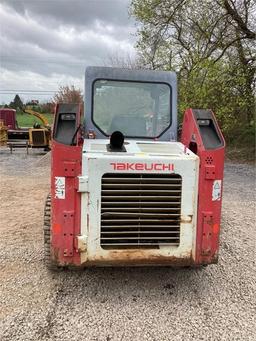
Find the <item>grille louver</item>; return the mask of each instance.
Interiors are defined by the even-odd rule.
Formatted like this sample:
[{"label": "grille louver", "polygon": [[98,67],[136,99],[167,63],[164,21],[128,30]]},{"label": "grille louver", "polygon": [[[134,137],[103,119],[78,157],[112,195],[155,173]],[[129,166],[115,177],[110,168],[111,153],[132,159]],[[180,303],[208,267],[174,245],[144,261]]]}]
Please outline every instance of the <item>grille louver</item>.
[{"label": "grille louver", "polygon": [[45,131],[43,130],[35,130],[33,131],[32,132],[32,137],[33,145],[36,146],[41,146],[46,145]]},{"label": "grille louver", "polygon": [[105,249],[142,248],[157,248],[161,245],[179,246],[180,238],[180,221],[181,199],[182,180],[180,176],[176,174],[116,174],[106,174],[102,176],[101,207],[101,247]]}]

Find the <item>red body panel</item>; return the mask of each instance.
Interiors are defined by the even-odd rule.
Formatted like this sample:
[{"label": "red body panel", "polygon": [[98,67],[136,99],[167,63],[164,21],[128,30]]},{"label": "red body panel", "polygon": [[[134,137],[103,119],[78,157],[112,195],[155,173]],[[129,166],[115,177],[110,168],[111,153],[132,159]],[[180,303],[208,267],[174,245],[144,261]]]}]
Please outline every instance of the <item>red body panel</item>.
[{"label": "red body panel", "polygon": [[[53,260],[59,265],[67,265],[69,264],[80,265],[80,255],[76,246],[76,236],[80,234],[81,224],[81,194],[77,190],[77,176],[81,175],[82,145],[77,144],[73,146],[66,145],[56,142],[53,138],[52,142],[51,159],[51,187],[52,209],[52,219],[51,224],[52,228],[51,253]],[[56,177],[65,177],[65,198],[61,199],[56,199]],[[80,125],[80,113],[79,116],[79,121],[76,125]],[[79,141],[79,135],[76,140]]]},{"label": "red body panel", "polygon": [[221,195],[222,193],[224,161],[225,142],[214,116],[213,117],[218,133],[224,142],[222,147],[215,149],[206,149],[203,143],[198,125],[192,109],[187,109],[184,115],[181,140],[184,145],[192,150],[200,159],[199,179],[198,198],[197,226],[196,239],[196,249],[195,260],[196,264],[201,264],[216,263],[218,259],[219,240],[221,216],[221,209],[222,197],[217,200],[212,200],[212,195],[214,183],[214,180],[221,180]]},{"label": "red body panel", "polygon": [[13,129],[13,130],[17,128],[16,125],[16,110],[7,108],[1,108],[0,111],[0,120],[3,120],[5,126],[9,129]]}]

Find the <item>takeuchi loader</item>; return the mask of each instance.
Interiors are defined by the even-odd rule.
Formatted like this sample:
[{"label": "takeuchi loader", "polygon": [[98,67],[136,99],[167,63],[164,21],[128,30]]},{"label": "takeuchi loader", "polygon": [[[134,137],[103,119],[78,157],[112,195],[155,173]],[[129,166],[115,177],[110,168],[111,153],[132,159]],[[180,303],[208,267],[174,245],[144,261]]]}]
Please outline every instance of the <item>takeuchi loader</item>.
[{"label": "takeuchi loader", "polygon": [[44,222],[45,261],[49,268],[96,266],[144,266],[148,265],[167,266],[198,266],[217,263],[218,257],[222,195],[225,142],[212,111],[203,109],[186,109],[184,116],[180,141],[177,141],[177,82],[175,73],[171,72],[140,70],[132,70],[104,67],[87,67],[85,75],[85,112],[82,113],[80,104],[57,104],[52,139],[51,172],[51,193],[46,200]]}]

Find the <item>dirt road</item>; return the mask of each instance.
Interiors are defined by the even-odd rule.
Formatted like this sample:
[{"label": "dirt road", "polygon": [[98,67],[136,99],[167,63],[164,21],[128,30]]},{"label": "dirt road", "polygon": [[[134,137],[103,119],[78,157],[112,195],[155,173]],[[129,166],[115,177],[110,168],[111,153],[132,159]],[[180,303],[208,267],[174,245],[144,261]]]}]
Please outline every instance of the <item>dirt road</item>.
[{"label": "dirt road", "polygon": [[226,163],[220,260],[218,265],[209,266],[203,270],[187,269],[154,268],[88,269],[81,272],[64,272],[53,274],[46,270],[43,263],[43,248],[42,221],[44,200],[49,190],[49,169],[47,157],[40,161],[41,156],[35,152],[27,157],[20,151],[11,156],[4,150],[0,156],[1,175],[0,278],[0,340],[106,340],[176,340],[256,340],[256,276],[255,265],[256,261],[255,192],[255,170],[252,166]]}]

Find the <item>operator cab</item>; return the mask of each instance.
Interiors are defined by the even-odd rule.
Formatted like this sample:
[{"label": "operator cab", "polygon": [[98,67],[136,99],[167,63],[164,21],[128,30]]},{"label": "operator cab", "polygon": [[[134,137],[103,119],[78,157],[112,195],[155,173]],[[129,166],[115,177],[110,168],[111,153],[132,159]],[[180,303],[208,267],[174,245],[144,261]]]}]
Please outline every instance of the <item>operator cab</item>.
[{"label": "operator cab", "polygon": [[177,82],[175,73],[159,71],[132,70],[106,67],[87,67],[85,77],[85,101],[86,105],[85,118],[85,137],[91,137],[99,139],[106,139],[115,131],[121,132],[125,138],[147,139],[151,140],[157,139],[163,141],[177,140]]}]

